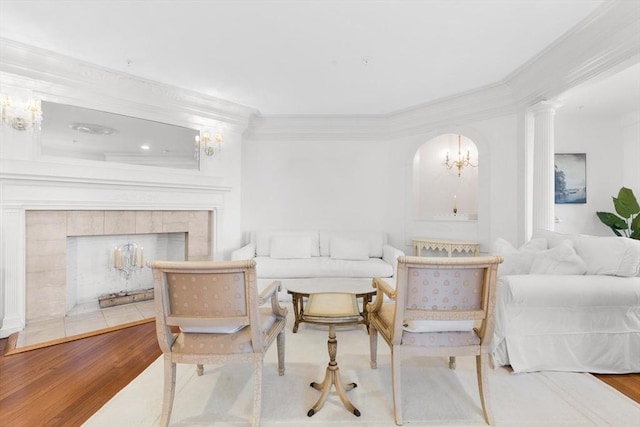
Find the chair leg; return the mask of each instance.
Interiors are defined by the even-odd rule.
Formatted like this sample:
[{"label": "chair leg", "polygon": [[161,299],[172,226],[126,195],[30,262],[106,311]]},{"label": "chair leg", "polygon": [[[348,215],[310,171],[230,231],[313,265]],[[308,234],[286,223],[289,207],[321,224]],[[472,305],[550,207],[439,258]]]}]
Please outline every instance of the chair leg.
[{"label": "chair leg", "polygon": [[492,425],[493,420],[492,419],[490,407],[490,396],[487,371],[490,369],[488,354],[484,353],[476,357],[477,378],[482,409],[485,421],[488,425]]},{"label": "chair leg", "polygon": [[283,329],[277,336],[277,345],[278,367],[278,372],[280,376],[284,375],[285,369],[285,363],[284,365],[285,359],[285,332]]},{"label": "chair leg", "polygon": [[378,332],[374,325],[370,323],[369,327],[370,353],[370,365],[372,369],[377,369],[377,344]]},{"label": "chair leg", "polygon": [[395,421],[396,425],[400,426],[403,425],[402,408],[401,378],[401,355],[399,346],[394,346],[391,350],[392,378],[392,386],[394,407]]},{"label": "chair leg", "polygon": [[168,426],[171,415],[174,397],[176,377],[176,364],[171,361],[171,356],[168,354],[164,354],[164,380],[163,399],[160,426],[164,427]]},{"label": "chair leg", "polygon": [[260,423],[261,411],[261,401],[262,379],[262,374],[263,362],[262,358],[256,358],[254,361],[254,401],[253,412],[252,427],[259,427]]},{"label": "chair leg", "polygon": [[197,368],[196,371],[198,376],[202,376],[204,371],[204,368],[202,364],[197,364]]}]

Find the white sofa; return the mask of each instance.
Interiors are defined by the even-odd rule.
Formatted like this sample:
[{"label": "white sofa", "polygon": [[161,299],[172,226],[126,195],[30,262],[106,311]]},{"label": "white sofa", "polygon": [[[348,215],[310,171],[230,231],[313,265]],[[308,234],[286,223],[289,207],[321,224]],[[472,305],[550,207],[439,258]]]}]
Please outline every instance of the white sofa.
[{"label": "white sofa", "polygon": [[250,242],[243,247],[232,252],[232,260],[251,259],[256,260],[256,272],[260,291],[274,280],[280,280],[284,286],[279,298],[287,299],[286,288],[293,283],[311,283],[322,291],[337,291],[354,286],[361,288],[363,284],[370,287],[372,277],[386,278],[394,285],[398,257],[405,254],[387,243],[387,234],[379,231],[328,231],[306,230],[304,231],[258,231],[250,233]]},{"label": "white sofa", "polygon": [[564,234],[539,229],[529,242],[517,250],[500,238],[494,245],[493,252],[504,257],[504,263],[498,269],[495,330],[492,346],[492,358],[495,366],[511,365],[515,373],[545,370],[608,373],[640,372],[640,241],[619,237],[604,237]]}]

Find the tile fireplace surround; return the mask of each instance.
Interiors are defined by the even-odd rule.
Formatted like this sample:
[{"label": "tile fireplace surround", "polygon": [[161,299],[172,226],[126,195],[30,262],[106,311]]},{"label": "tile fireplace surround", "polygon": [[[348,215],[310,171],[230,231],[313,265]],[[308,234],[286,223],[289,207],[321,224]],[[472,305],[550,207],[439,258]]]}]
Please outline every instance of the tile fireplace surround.
[{"label": "tile fireplace surround", "polygon": [[125,165],[93,166],[72,163],[66,164],[15,160],[10,162],[0,159],[0,339],[21,331],[28,323],[64,317],[67,307],[66,289],[67,237],[126,235],[175,232],[184,233],[186,260],[220,259],[229,244],[227,240],[237,226],[235,205],[228,209],[224,200],[231,191],[221,178],[213,177],[202,178],[202,172],[176,173],[167,170],[160,174],[153,168],[129,168]]},{"label": "tile fireplace surround", "polygon": [[99,210],[68,211],[62,210],[31,210],[25,212],[26,242],[26,322],[65,317],[66,310],[67,286],[66,270],[67,262],[67,237],[87,236],[122,235],[186,232],[185,247],[187,260],[205,260],[210,258],[211,238],[211,211],[133,211]]}]

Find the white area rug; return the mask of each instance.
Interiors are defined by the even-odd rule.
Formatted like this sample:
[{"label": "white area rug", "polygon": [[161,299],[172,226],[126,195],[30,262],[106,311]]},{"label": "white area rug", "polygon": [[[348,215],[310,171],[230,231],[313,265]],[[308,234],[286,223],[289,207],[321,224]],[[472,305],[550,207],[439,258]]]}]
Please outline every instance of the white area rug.
[{"label": "white area rug", "polygon": [[[292,334],[290,321],[286,337],[285,376],[278,377],[275,342],[265,358],[261,426],[395,426],[391,388],[390,354],[386,344],[380,337],[378,347],[378,369],[374,370],[369,367],[368,337],[363,326],[339,329],[337,333],[338,345],[337,359],[343,383],[355,381],[359,386],[346,394],[361,412],[361,417],[356,417],[345,409],[335,391],[331,392],[323,408],[311,418],[306,415],[320,394],[309,386],[310,381],[322,381],[328,359],[326,344],[328,328],[302,323],[297,334]],[[505,367],[490,372],[490,395],[495,425],[523,427],[640,426],[640,406],[589,374],[555,372],[512,374]],[[402,381],[404,425],[427,426],[484,426],[477,388],[474,358],[458,358],[457,370],[448,370],[448,360],[437,358],[424,359],[410,358],[403,359]],[[176,396],[170,426],[251,426],[252,387],[253,383],[251,367],[242,365],[205,366],[205,375],[197,377],[194,366],[178,365]],[[157,426],[159,421],[163,383],[162,362],[160,358],[88,420],[85,426]]]}]

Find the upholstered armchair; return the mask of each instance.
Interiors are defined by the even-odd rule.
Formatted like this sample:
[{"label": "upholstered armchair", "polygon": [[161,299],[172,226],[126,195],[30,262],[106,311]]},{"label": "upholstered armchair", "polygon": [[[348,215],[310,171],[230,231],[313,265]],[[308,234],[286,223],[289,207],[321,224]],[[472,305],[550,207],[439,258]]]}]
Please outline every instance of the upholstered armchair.
[{"label": "upholstered armchair", "polygon": [[[175,391],[176,363],[196,364],[198,375],[203,375],[203,364],[253,363],[254,380],[253,426],[260,424],[263,357],[272,342],[277,338],[278,366],[279,374],[284,375],[284,344],[286,317],[286,309],[278,304],[277,293],[280,283],[275,281],[258,296],[254,261],[200,262],[171,262],[155,261],[150,264],[154,273],[157,338],[164,357],[164,386],[161,425],[166,427],[170,419]],[[261,307],[268,300],[270,305]]]},{"label": "upholstered armchair", "polygon": [[[377,368],[377,338],[379,333],[391,348],[392,389],[396,424],[402,426],[401,359],[402,355],[448,357],[453,361],[456,356],[475,356],[478,385],[484,419],[490,426],[491,416],[489,407],[487,374],[490,341],[493,334],[496,273],[502,257],[418,257],[404,256],[398,258],[398,270],[396,288],[379,279],[373,279],[373,286],[378,290],[375,299],[369,306],[371,368]],[[385,294],[392,302],[383,302]],[[455,367],[455,363],[450,363],[451,368]]]}]

